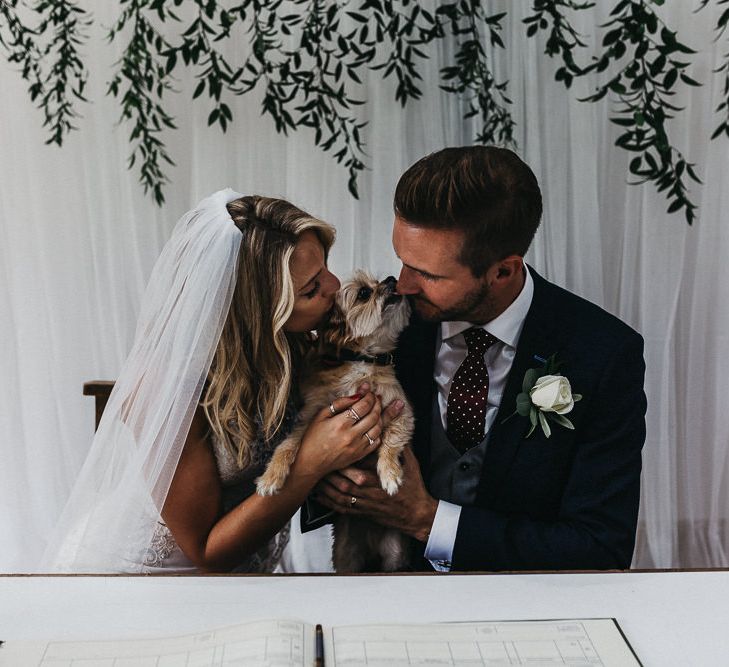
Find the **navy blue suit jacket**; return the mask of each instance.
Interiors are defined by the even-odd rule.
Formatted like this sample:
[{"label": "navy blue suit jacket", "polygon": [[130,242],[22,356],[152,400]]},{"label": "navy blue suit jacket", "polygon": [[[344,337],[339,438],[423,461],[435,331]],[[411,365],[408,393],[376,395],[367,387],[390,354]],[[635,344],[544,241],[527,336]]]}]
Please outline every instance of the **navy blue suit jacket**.
[{"label": "navy blue suit jacket", "polygon": [[[642,448],[645,438],[645,412],[643,338],[627,325],[595,305],[543,279],[531,268],[535,291],[486,452],[475,504],[462,509],[452,559],[452,570],[611,569],[629,568],[634,547],[639,498]],[[413,319],[400,338],[395,360],[398,377],[414,409],[416,422],[413,446],[427,485],[430,462],[430,426],[435,387],[433,378],[437,325]],[[554,354],[563,363],[559,372],[569,379],[573,392],[583,396],[568,416],[576,428],[571,430],[551,422],[552,434],[548,439],[538,426],[528,439],[529,419],[518,415],[505,419],[513,412],[526,370],[544,365],[534,357],[545,359]]]}]

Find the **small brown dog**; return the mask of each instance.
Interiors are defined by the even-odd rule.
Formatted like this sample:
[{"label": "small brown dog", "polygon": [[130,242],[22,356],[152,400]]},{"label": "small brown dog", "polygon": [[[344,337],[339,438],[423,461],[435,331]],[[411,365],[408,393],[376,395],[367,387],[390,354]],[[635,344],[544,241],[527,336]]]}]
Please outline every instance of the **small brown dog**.
[{"label": "small brown dog", "polygon": [[[337,397],[354,394],[363,382],[369,382],[372,391],[380,395],[384,406],[399,398],[405,402],[401,414],[385,427],[377,453],[377,471],[382,487],[390,495],[396,494],[402,482],[401,450],[410,442],[414,426],[413,413],[396,378],[392,358],[398,336],[408,323],[410,312],[408,301],[395,292],[396,280],[392,277],[380,282],[364,271],[358,271],[339,291],[330,321],[321,333],[319,360],[312,372],[304,377],[304,405],[293,431],[276,449],[264,473],[257,481],[257,492],[262,495],[274,494],[282,487],[298,450],[303,434],[312,418]],[[407,540],[400,532],[352,515],[340,515],[335,522],[333,564],[337,572],[358,572],[366,570],[396,571],[405,568],[407,561]]]}]

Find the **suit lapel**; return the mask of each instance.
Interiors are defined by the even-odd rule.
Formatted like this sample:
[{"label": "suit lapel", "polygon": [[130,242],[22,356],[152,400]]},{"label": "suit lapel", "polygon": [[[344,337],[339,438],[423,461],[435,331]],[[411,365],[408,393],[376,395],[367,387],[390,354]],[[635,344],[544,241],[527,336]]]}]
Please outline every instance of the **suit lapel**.
[{"label": "suit lapel", "polygon": [[556,352],[554,334],[555,323],[549,290],[549,284],[530,267],[530,272],[534,282],[534,292],[532,302],[524,324],[497,416],[492,426],[485,455],[479,493],[479,500],[491,499],[498,493],[500,486],[516,456],[521,442],[530,426],[530,421],[517,415],[511,416],[516,407],[516,397],[521,392],[524,375],[528,369],[539,367],[544,363],[538,359],[545,359]]},{"label": "suit lapel", "polygon": [[412,406],[415,418],[415,432],[413,438],[413,448],[423,470],[428,470],[430,455],[430,428],[434,381],[433,377],[435,357],[435,344],[438,325],[424,322],[414,317],[408,327],[401,335],[395,355],[396,374]]}]

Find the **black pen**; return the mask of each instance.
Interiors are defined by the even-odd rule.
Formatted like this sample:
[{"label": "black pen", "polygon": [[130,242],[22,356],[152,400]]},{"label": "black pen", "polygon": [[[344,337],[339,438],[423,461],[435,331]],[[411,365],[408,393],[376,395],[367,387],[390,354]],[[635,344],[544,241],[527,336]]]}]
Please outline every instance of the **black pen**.
[{"label": "black pen", "polygon": [[315,667],[324,667],[324,655],[323,634],[323,630],[321,624],[317,624],[315,628]]}]

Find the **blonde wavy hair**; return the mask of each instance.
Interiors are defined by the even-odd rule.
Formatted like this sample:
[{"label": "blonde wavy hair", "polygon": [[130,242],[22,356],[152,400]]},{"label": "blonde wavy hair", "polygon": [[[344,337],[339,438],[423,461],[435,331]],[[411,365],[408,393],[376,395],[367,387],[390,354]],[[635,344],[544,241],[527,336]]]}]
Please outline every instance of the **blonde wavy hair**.
[{"label": "blonde wavy hair", "polygon": [[333,227],[311,216],[285,200],[247,195],[231,202],[226,207],[242,235],[238,263],[236,284],[230,308],[208,376],[208,381],[202,404],[213,432],[235,456],[241,469],[250,463],[250,445],[258,437],[256,416],[260,421],[265,439],[271,439],[281,426],[292,385],[295,362],[302,356],[310,341],[309,333],[286,333],[283,328],[294,307],[295,291],[289,265],[297,241],[304,231],[313,230],[323,245],[326,257],[335,237]]}]

